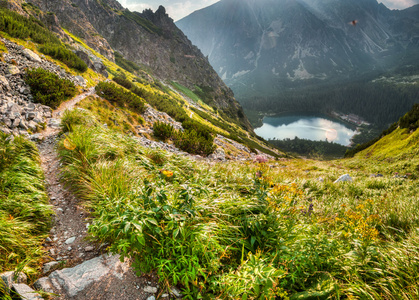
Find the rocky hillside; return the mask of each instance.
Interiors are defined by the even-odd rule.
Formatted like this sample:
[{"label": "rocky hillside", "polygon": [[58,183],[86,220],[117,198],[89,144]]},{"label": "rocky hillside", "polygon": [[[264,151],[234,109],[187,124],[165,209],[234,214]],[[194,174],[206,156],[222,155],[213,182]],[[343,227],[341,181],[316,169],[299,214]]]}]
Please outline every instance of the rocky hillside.
[{"label": "rocky hillside", "polygon": [[418,6],[400,11],[393,11],[374,0],[357,0],[353,1],[333,0],[322,1],[304,0],[269,0],[255,1],[223,0],[209,7],[195,12],[175,24],[202,50],[218,73],[233,90],[240,100],[250,94],[262,97],[280,95],[285,88],[297,88],[312,84],[323,85],[331,82],[354,81],[365,75],[373,76],[397,68],[417,66],[419,49],[419,21]]},{"label": "rocky hillside", "polygon": [[166,13],[164,7],[160,7],[155,13],[149,10],[142,13],[132,12],[124,8],[115,0],[104,0],[100,1],[92,0],[57,1],[45,0],[31,0],[26,2],[33,4],[35,8],[28,12],[41,18],[53,30],[62,26],[75,35],[85,40],[88,45],[102,54],[109,59],[114,60],[114,50],[126,58],[149,70],[154,76],[168,83],[172,81],[177,82],[202,95],[203,100],[210,105],[219,109],[247,129],[251,131],[251,127],[240,106],[236,101],[232,92],[223,82],[197,47],[193,46],[183,33],[176,26],[173,21]]}]

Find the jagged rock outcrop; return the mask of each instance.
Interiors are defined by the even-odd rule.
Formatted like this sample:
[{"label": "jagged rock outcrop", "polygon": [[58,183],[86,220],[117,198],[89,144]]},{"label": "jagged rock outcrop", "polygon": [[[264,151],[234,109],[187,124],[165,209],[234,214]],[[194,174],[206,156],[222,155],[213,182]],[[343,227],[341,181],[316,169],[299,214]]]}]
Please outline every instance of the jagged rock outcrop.
[{"label": "jagged rock outcrop", "polygon": [[89,46],[113,60],[113,53],[110,47],[119,52],[126,58],[150,69],[154,75],[165,81],[176,81],[192,90],[201,89],[206,95],[206,102],[220,109],[234,119],[238,120],[244,128],[252,130],[250,124],[244,114],[241,107],[235,99],[233,93],[223,82],[197,47],[192,44],[166,13],[162,5],[155,13],[148,9],[142,13],[132,12],[124,8],[115,0],[105,0],[101,1],[91,0],[56,1],[48,0],[27,0],[45,12],[48,11],[54,13],[61,25],[77,36],[83,38]]}]

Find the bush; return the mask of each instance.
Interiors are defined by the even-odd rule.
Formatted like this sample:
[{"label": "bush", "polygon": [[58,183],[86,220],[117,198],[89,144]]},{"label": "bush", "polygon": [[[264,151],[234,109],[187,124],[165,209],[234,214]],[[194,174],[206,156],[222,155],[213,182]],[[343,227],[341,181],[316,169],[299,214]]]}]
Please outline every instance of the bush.
[{"label": "bush", "polygon": [[167,123],[156,121],[153,125],[153,131],[155,136],[163,140],[164,141],[170,138],[172,138],[175,131],[172,125],[170,124],[165,124]]},{"label": "bush", "polygon": [[29,70],[25,79],[25,80],[30,87],[31,88],[31,92],[34,97],[34,101],[51,107],[56,108],[63,102],[69,98],[73,97],[77,94],[77,90],[73,82],[69,80],[60,78],[56,75],[52,73],[41,68]]},{"label": "bush", "polygon": [[121,107],[127,107],[137,113],[143,113],[146,109],[144,100],[138,96],[131,92],[118,87],[111,83],[104,82],[100,82],[96,87],[96,91],[98,95],[111,102]]},{"label": "bush", "polygon": [[27,18],[15,12],[6,9],[0,8],[0,31],[3,31],[15,38],[24,39],[32,39],[35,43],[42,44],[48,43],[51,44],[60,44],[60,40],[51,32],[45,28],[43,24],[38,20],[33,17]]},{"label": "bush", "polygon": [[182,132],[177,132],[175,136],[175,145],[179,148],[184,151],[192,154],[196,154],[206,156],[211,154],[215,151],[216,147],[213,142],[213,138],[212,136],[208,139],[202,136],[196,131],[192,129],[189,129]]},{"label": "bush", "polygon": [[85,72],[88,68],[87,64],[74,53],[61,45],[47,44],[40,47],[39,51],[56,59],[62,62],[68,66],[68,67],[72,68],[81,72]]}]

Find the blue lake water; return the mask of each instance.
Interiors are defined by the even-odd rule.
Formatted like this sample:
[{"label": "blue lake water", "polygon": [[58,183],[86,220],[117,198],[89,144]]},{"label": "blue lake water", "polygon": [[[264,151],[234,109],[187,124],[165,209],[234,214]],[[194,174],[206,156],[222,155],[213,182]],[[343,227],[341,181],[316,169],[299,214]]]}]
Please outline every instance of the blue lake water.
[{"label": "blue lake water", "polygon": [[335,119],[322,115],[313,115],[291,114],[289,115],[283,115],[275,117],[265,117],[263,120],[263,126],[255,129],[256,134],[266,139],[293,139],[296,137],[303,139],[334,142],[346,146],[350,144],[350,140],[356,133],[355,129]]}]

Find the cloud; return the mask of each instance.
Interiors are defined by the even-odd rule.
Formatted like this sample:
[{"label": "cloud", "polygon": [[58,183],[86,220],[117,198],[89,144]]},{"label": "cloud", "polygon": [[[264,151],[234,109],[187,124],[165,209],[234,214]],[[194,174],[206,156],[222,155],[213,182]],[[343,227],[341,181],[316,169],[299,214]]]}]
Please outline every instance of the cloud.
[{"label": "cloud", "polygon": [[382,3],[386,6],[391,9],[404,9],[412,6],[416,4],[419,4],[419,0],[384,0],[380,1]]},{"label": "cloud", "polygon": [[176,21],[188,15],[196,10],[206,7],[219,1],[220,0],[190,0],[184,1],[162,0],[150,0],[146,1],[140,0],[118,0],[121,4],[123,6],[133,11],[137,11],[141,12],[145,9],[150,8],[155,11],[159,6],[159,5],[163,5],[170,17]]}]

